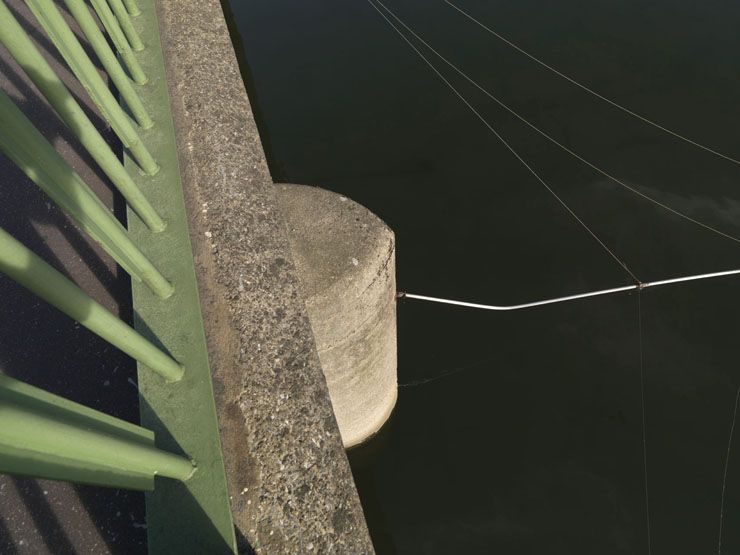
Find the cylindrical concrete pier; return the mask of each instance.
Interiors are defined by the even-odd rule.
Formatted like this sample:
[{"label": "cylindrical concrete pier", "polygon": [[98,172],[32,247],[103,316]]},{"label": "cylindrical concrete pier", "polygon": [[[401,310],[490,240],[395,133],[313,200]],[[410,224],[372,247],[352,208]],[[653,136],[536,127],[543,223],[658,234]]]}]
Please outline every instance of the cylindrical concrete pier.
[{"label": "cylindrical concrete pier", "polygon": [[380,219],[365,208],[341,195],[318,188],[300,185],[278,185],[278,202],[288,229],[288,234],[303,290],[319,356],[344,445],[350,447],[361,443],[376,433],[390,416],[397,398],[395,251],[394,233]]}]

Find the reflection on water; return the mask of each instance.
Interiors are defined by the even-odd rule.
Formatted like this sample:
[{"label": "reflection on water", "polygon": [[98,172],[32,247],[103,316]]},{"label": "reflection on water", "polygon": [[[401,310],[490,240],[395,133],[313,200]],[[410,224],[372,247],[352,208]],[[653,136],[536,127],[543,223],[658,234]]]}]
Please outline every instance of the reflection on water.
[{"label": "reflection on water", "polygon": [[[419,384],[401,388],[396,413],[378,438],[349,454],[378,553],[648,553],[648,536],[639,357],[637,295],[624,294],[512,313],[491,313],[406,301],[399,306],[399,382]],[[392,31],[365,0],[232,0],[230,6],[240,34],[245,73],[275,180],[318,185],[348,195],[381,216],[397,233],[399,289],[501,305],[627,284],[629,278]],[[576,2],[459,0],[467,11],[545,60],[632,109],[723,152],[740,154],[740,74],[735,53],[740,51],[740,5],[730,1]],[[648,501],[652,553],[712,553],[717,551],[722,483],[737,385],[739,279],[727,278],[642,292]],[[740,234],[740,169],[637,122],[542,69],[481,30],[439,0],[387,0],[387,4],[453,62],[542,129],[635,188],[731,234]],[[619,188],[545,141],[448,69],[438,67],[643,281],[740,267],[740,245],[696,227]],[[740,453],[731,453],[727,475],[722,553],[740,553]]]}]

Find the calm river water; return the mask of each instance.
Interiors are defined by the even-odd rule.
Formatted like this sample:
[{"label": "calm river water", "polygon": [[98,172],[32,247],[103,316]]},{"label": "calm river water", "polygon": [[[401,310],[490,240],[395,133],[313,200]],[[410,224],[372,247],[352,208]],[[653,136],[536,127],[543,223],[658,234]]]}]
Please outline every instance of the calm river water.
[{"label": "calm river water", "polygon": [[[380,436],[349,454],[374,542],[380,554],[500,553],[505,554],[716,554],[723,518],[722,553],[740,553],[740,436],[730,453],[722,506],[723,482],[736,393],[740,384],[740,278],[725,278],[643,291],[644,382],[640,370],[637,294],[625,294],[511,313],[493,313],[407,301],[399,303],[399,383],[423,383],[401,387],[395,414]],[[627,284],[631,279],[392,30],[366,0],[231,0],[236,43],[275,181],[316,185],[345,194],[380,215],[396,232],[399,290],[495,304],[514,303]],[[457,0],[460,6],[500,33],[603,94],[668,127],[730,155],[740,158],[740,3],[735,1]],[[444,55],[536,125],[640,191],[732,235],[740,236],[740,166],[699,150],[625,115],[540,67],[467,20],[441,0],[385,0],[394,11]],[[687,222],[623,190],[541,138],[445,66],[437,67],[643,281],[740,267],[740,245]],[[644,388],[644,445],[641,384]]]}]

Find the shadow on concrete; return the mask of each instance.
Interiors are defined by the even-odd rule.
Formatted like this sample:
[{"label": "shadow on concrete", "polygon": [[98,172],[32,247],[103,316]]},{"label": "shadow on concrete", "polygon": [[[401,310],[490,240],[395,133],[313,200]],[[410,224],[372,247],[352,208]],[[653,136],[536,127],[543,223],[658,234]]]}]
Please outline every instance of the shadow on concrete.
[{"label": "shadow on concrete", "polygon": [[238,555],[254,555],[255,553],[254,549],[250,544],[248,539],[241,532],[238,527],[235,527],[235,531],[237,546],[237,551]]}]

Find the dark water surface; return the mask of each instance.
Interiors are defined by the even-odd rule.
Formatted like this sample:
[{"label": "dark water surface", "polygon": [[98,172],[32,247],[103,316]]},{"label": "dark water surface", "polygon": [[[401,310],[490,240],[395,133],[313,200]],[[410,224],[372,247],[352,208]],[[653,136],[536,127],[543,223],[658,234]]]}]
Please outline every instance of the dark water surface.
[{"label": "dark water surface", "polygon": [[[648,522],[652,554],[704,554],[717,553],[724,469],[740,372],[738,347],[740,278],[725,278],[643,291],[644,388],[648,494],[646,499],[637,294],[606,297],[512,313],[490,313],[409,301],[399,304],[399,383],[404,384],[467,369],[421,385],[401,388],[395,414],[380,436],[350,456],[378,553],[528,553],[607,554],[648,553]],[[630,283],[630,278],[417,57],[365,0],[231,0],[236,41],[275,180],[317,185],[348,195],[381,216],[397,233],[398,288],[411,292],[498,304],[515,303]],[[490,26],[570,75],[634,110],[729,155],[740,156],[740,3],[735,1],[459,0],[460,5]],[[387,0],[387,4],[444,54],[538,126],[635,187],[730,234],[740,236],[740,167],[701,151],[630,118],[544,70],[476,26],[439,0]],[[740,267],[740,245],[695,226],[619,188],[542,139],[444,66],[438,67],[644,281]],[[740,553],[740,445],[735,445],[727,472],[722,553]]]}]

